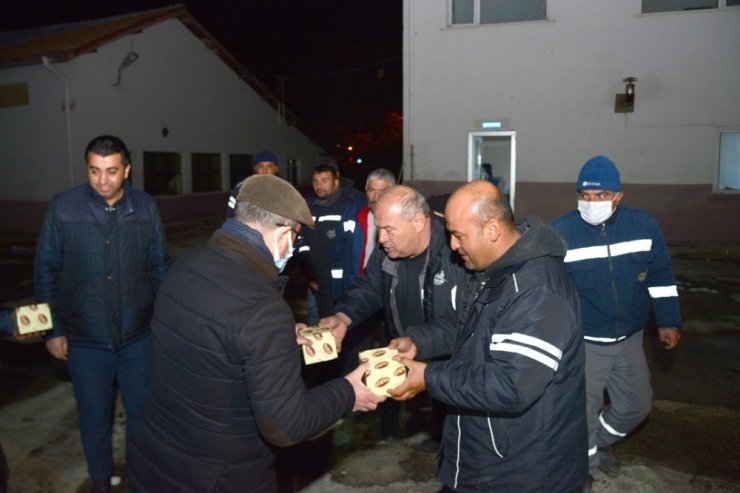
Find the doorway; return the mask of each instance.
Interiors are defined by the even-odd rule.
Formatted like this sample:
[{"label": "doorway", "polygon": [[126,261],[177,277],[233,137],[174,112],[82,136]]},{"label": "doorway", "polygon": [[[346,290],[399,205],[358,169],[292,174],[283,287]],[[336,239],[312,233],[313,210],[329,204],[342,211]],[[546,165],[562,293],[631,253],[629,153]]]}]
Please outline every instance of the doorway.
[{"label": "doorway", "polygon": [[501,189],[509,198],[510,205],[513,212],[515,208],[516,167],[516,131],[484,131],[468,132],[468,170],[467,181],[481,179],[489,181]]}]

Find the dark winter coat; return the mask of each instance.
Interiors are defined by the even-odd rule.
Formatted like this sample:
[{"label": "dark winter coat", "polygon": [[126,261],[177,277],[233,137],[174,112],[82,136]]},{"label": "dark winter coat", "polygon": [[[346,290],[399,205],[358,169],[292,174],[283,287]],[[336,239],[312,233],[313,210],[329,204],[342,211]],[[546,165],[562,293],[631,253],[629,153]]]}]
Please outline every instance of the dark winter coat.
[{"label": "dark winter coat", "polygon": [[326,200],[320,200],[311,192],[305,198],[315,222],[315,227],[303,229],[304,242],[298,247],[298,255],[303,269],[309,279],[315,279],[318,285],[318,290],[315,294],[320,318],[335,314],[334,303],[348,288],[359,273],[361,253],[363,246],[362,233],[356,225],[357,214],[360,209],[356,197],[347,189],[341,188]]},{"label": "dark winter coat", "polygon": [[[548,492],[573,491],[582,484],[587,474],[587,440],[583,342],[580,326],[577,293],[563,267],[564,244],[555,231],[533,218],[520,224],[521,238],[498,260],[485,271],[472,274],[458,303],[458,331],[449,348],[450,360],[430,362],[425,371],[426,387],[431,397],[448,405],[443,437],[443,454],[439,475],[440,480],[457,491]],[[418,349],[418,357],[423,358],[447,336],[425,327],[415,327],[408,332]]]},{"label": "dark winter coat", "polygon": [[52,200],[46,213],[37,245],[34,281],[37,302],[50,302],[54,320],[54,328],[51,337],[66,335],[69,344],[104,349],[117,350],[147,335],[156,292],[168,265],[164,232],[156,205],[150,196],[131,187],[128,182],[124,182],[124,196],[112,207],[87,184],[56,195]]},{"label": "dark winter coat", "polygon": [[150,402],[127,450],[129,480],[136,492],[271,492],[277,490],[273,468],[274,456],[269,445],[290,446],[324,430],[352,409],[355,398],[351,384],[343,377],[307,391],[301,378],[300,355],[295,343],[295,322],[291,311],[281,295],[286,278],[280,276],[259,233],[229,218],[208,244],[180,258],[168,272],[157,299],[152,329],[154,347]]},{"label": "dark winter coat", "polygon": [[[405,328],[401,326],[394,290],[398,282],[398,264],[404,260],[388,258],[382,247],[378,246],[373,252],[366,266],[364,275],[357,278],[345,295],[341,297],[336,306],[336,312],[343,312],[357,325],[383,308],[391,336],[398,337],[405,334]],[[455,295],[458,283],[465,276],[465,270],[458,255],[450,250],[444,221],[434,215],[430,215],[431,233],[430,244],[427,250],[427,261],[419,280],[420,291],[423,293],[422,306],[426,323],[441,316],[454,318],[455,308]]]},{"label": "dark winter coat", "polygon": [[593,226],[585,222],[576,210],[553,221],[552,225],[566,241],[568,250],[565,260],[565,268],[572,277],[580,293],[584,336],[588,343],[603,344],[613,344],[623,340],[644,328],[648,320],[651,304],[654,308],[657,326],[661,328],[680,328],[682,324],[676,282],[672,269],[670,255],[660,229],[652,215],[645,211],[620,205],[604,224]]}]

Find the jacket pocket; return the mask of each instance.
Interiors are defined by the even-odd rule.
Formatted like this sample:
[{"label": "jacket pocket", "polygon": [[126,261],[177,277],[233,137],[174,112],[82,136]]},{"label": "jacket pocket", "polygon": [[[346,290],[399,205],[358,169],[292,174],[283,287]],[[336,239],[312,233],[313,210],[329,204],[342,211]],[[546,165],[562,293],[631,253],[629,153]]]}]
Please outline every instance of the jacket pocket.
[{"label": "jacket pocket", "polygon": [[508,455],[510,442],[502,419],[493,417],[488,413],[486,420],[488,429],[490,444],[494,452],[498,457],[503,458]]},{"label": "jacket pocket", "polygon": [[649,266],[652,259],[649,252],[639,252],[628,255],[632,264],[630,268],[633,274],[633,280],[639,284],[644,285],[647,278]]}]

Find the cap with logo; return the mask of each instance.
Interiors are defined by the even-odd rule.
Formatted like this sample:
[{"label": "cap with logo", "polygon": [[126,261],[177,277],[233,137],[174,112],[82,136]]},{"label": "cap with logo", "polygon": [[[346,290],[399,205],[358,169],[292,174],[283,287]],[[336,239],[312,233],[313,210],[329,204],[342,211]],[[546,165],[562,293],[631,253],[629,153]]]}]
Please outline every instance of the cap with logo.
[{"label": "cap with logo", "polygon": [[621,191],[620,174],[615,164],[605,156],[600,155],[590,159],[584,164],[579,173],[576,185],[577,191],[588,190],[602,190],[616,192]]}]

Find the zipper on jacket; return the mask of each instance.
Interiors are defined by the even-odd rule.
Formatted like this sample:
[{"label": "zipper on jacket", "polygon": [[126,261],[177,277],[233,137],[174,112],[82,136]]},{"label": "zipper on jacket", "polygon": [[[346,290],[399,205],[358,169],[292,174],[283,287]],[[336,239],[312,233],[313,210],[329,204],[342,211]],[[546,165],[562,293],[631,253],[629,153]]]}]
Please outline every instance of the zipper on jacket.
[{"label": "zipper on jacket", "polygon": [[614,300],[615,313],[614,326],[615,340],[619,340],[620,336],[619,325],[619,300],[617,288],[615,280],[615,276],[613,263],[613,259],[611,255],[611,251],[606,232],[606,223],[602,223],[601,228],[601,236],[607,249],[607,258],[608,262],[611,286]]}]

